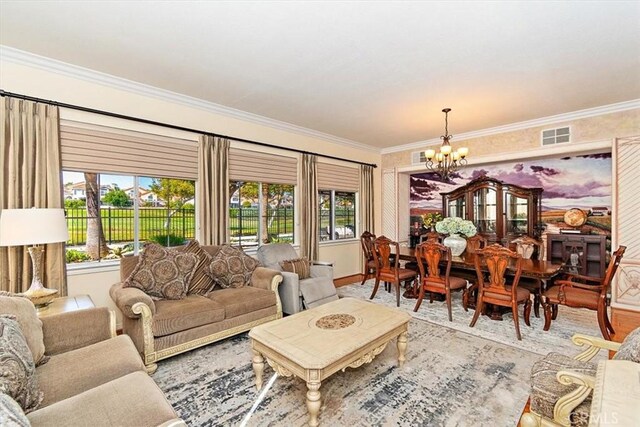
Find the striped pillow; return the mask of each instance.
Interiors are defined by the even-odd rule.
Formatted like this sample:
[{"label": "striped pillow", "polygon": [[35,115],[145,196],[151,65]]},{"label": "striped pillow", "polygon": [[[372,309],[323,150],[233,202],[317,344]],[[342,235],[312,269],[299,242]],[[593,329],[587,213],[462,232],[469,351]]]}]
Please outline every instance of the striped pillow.
[{"label": "striped pillow", "polygon": [[183,252],[194,254],[198,258],[193,275],[188,286],[187,293],[188,295],[193,294],[205,295],[213,289],[215,283],[207,273],[209,265],[211,261],[211,256],[202,248],[197,240],[192,240],[182,248]]},{"label": "striped pillow", "polygon": [[308,259],[304,258],[297,258],[299,259],[286,260],[279,263],[283,271],[290,272],[298,274],[300,280],[310,278],[310,263]]}]

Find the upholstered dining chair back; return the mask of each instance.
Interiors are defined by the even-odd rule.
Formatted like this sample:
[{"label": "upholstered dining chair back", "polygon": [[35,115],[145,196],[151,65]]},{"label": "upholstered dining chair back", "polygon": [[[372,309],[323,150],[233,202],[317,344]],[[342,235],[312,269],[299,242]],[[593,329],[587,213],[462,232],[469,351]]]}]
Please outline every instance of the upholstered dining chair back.
[{"label": "upholstered dining chair back", "polygon": [[399,267],[399,257],[397,256],[393,257],[393,262],[391,255],[391,247],[395,248],[395,254],[399,254],[399,246],[398,242],[393,241],[385,236],[380,236],[373,241],[373,254],[377,269],[380,274],[389,275],[397,275]]},{"label": "upholstered dining chair back", "polygon": [[360,239],[361,245],[366,261],[374,260],[373,253],[373,243],[376,238],[376,235],[368,231],[362,233]]},{"label": "upholstered dining chair back", "polygon": [[442,243],[443,240],[445,236],[441,234],[434,231],[430,231],[425,234],[421,235],[420,242],[421,243],[427,242],[431,242]]},{"label": "upholstered dining chair back", "polygon": [[[426,242],[417,246],[415,250],[415,254],[421,278],[430,282],[441,283],[446,284],[451,268],[451,249],[437,242]],[[444,275],[441,274],[440,262],[447,262],[444,271]]]},{"label": "upholstered dining chair back", "polygon": [[511,241],[509,246],[516,249],[514,250],[524,259],[535,259],[539,260],[542,259],[543,251],[543,243],[536,239],[526,235],[524,236],[520,236],[512,240]]},{"label": "upholstered dining chair back", "polygon": [[[516,290],[522,271],[522,257],[515,252],[496,243],[489,246],[476,252],[475,263],[476,272],[481,291],[511,296],[512,301],[515,301],[516,294]],[[505,277],[510,263],[515,261],[515,275],[510,289],[507,289]],[[482,267],[486,266],[488,274],[488,281],[485,280]]]},{"label": "upholstered dining chair back", "polygon": [[488,243],[487,239],[481,235],[477,234],[467,239],[467,245],[466,250],[471,253],[474,253],[481,249],[486,247]]}]

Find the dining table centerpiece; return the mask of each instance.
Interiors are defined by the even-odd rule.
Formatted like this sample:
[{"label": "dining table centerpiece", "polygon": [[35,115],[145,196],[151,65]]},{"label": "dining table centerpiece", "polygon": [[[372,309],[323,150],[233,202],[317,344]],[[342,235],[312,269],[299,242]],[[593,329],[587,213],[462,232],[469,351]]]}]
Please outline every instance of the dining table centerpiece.
[{"label": "dining table centerpiece", "polygon": [[467,242],[465,238],[460,234],[470,237],[474,236],[477,232],[476,226],[474,225],[472,221],[466,220],[459,217],[447,217],[441,221],[437,222],[435,227],[437,232],[449,235],[443,240],[443,244],[451,249],[452,256],[460,256],[466,248]]},{"label": "dining table centerpiece", "polygon": [[438,212],[433,212],[431,213],[423,214],[422,217],[424,226],[430,230],[431,232],[435,231],[435,224],[443,219],[442,215]]}]

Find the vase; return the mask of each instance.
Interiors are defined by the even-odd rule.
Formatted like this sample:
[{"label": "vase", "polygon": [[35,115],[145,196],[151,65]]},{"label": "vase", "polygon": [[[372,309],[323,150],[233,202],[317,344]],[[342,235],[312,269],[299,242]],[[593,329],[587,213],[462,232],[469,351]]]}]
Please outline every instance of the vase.
[{"label": "vase", "polygon": [[467,244],[467,240],[457,234],[451,234],[444,239],[443,244],[451,249],[452,256],[460,256],[466,248]]}]

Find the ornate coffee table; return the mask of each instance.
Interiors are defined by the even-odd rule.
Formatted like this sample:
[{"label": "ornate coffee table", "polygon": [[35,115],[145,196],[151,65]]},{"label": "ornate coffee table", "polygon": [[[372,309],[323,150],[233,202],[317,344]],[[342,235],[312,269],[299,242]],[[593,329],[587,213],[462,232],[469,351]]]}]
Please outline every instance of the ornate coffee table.
[{"label": "ornate coffee table", "polygon": [[364,301],[351,298],[345,298],[281,319],[255,327],[249,332],[253,355],[253,367],[256,377],[256,384],[258,391],[262,386],[262,377],[264,369],[264,359],[279,375],[287,377],[294,375],[306,381],[307,387],[306,401],[309,414],[309,426],[319,425],[318,416],[321,405],[321,394],[319,390],[322,381],[341,369],[343,372],[347,367],[356,368],[371,361],[382,352],[390,341],[397,337],[398,363],[401,367],[405,359],[408,325],[411,316],[403,311]]}]

